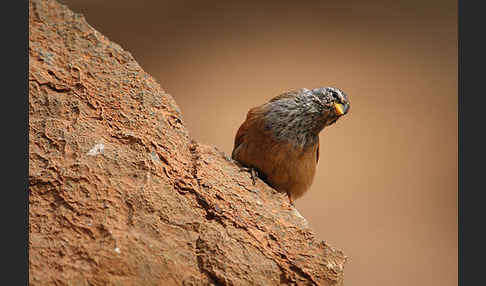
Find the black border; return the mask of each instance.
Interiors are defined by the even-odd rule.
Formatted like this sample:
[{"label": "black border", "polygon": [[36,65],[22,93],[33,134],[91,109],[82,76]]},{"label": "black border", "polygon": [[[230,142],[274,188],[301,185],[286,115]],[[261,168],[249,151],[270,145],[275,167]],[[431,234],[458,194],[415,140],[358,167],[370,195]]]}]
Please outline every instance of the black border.
[{"label": "black border", "polygon": [[484,152],[485,142],[484,137],[485,129],[483,116],[486,112],[484,110],[484,84],[486,80],[485,71],[486,63],[484,55],[486,48],[484,41],[485,13],[480,1],[466,1],[458,0],[458,111],[459,118],[458,131],[458,188],[458,264],[459,268],[458,279],[459,285],[479,285],[484,284],[484,246],[486,239],[484,232],[485,218],[482,210],[486,209],[480,197],[486,189],[481,179],[486,176],[485,171]]},{"label": "black border", "polygon": [[13,285],[29,285],[28,274],[28,197],[28,123],[28,41],[29,37],[28,22],[28,15],[29,0],[18,0],[4,2],[2,8],[1,24],[2,28],[2,79],[2,105],[4,110],[2,114],[2,147],[4,156],[2,156],[3,174],[2,178],[6,180],[3,184],[2,198],[3,206],[0,212],[2,219],[2,257],[4,262],[2,279],[4,284]]}]

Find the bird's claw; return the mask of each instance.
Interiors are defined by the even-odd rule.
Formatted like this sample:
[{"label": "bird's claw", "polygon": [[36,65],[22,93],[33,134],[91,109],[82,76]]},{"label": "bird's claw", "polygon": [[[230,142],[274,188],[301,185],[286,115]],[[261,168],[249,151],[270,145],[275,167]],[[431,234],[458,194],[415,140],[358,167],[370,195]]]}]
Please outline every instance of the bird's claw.
[{"label": "bird's claw", "polygon": [[258,173],[256,169],[249,167],[242,167],[241,166],[240,171],[250,172],[253,185],[256,185],[256,178],[258,177]]},{"label": "bird's claw", "polygon": [[289,203],[290,207],[294,207],[295,209],[295,205],[294,201],[290,195],[291,194],[286,194],[288,195]]},{"label": "bird's claw", "polygon": [[256,185],[256,179],[258,176],[257,171],[253,168],[251,168],[250,174],[251,172],[251,177],[253,185]]}]

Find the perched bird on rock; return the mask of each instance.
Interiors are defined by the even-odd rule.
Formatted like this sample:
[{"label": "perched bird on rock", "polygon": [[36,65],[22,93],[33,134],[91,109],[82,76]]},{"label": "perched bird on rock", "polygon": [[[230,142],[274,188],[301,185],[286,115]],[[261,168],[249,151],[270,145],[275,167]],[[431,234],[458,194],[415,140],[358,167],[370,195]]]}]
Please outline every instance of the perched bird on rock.
[{"label": "perched bird on rock", "polygon": [[324,128],[333,124],[341,117],[349,112],[350,104],[347,96],[341,89],[330,87],[321,87],[312,89],[303,88],[286,92],[273,98],[268,102],[249,110],[246,119],[239,128],[236,135],[232,154],[232,158],[242,164],[246,170],[250,170],[254,184],[256,175],[276,190],[287,194],[291,205],[308,190],[312,183],[319,158],[319,134]]}]

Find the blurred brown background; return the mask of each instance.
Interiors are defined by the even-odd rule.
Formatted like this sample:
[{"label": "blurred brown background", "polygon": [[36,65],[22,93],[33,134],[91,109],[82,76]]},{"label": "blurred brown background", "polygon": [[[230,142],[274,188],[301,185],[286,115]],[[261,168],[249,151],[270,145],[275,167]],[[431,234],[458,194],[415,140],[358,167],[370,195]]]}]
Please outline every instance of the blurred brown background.
[{"label": "blurred brown background", "polygon": [[249,109],[288,89],[303,87],[336,86],[348,93],[351,103],[350,113],[336,124],[321,133],[321,158],[314,183],[310,191],[296,203],[301,214],[305,216],[320,238],[343,250],[350,258],[345,270],[345,285],[457,285],[457,155],[457,2],[449,0],[433,1],[357,1],[242,1],[146,0],[142,1],[98,0],[61,0],[73,10],[84,14],[91,25],[130,52],[147,72],[157,78],[164,89],[174,96],[182,111],[186,124],[194,138],[231,154],[234,136]]}]

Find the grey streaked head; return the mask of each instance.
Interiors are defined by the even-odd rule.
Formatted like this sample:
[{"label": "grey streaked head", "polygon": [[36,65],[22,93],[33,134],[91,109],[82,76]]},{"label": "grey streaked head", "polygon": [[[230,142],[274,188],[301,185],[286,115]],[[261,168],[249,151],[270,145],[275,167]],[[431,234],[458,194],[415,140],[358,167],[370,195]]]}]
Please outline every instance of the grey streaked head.
[{"label": "grey streaked head", "polygon": [[265,126],[266,130],[272,130],[277,140],[288,141],[297,146],[306,147],[317,142],[319,132],[327,126],[334,124],[338,119],[349,111],[350,105],[347,95],[342,90],[332,87],[321,87],[309,90],[305,88],[290,91],[276,97],[271,100],[265,106]]}]

